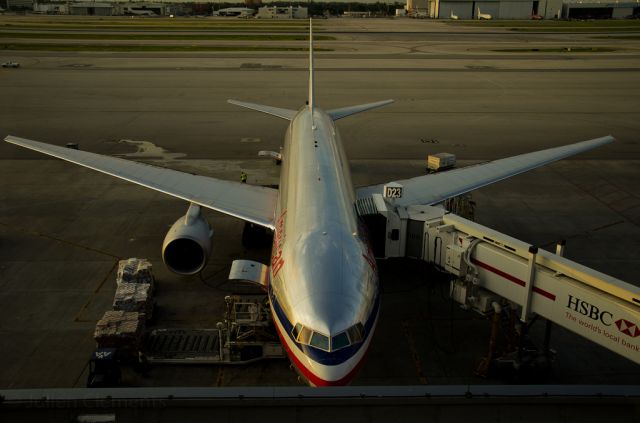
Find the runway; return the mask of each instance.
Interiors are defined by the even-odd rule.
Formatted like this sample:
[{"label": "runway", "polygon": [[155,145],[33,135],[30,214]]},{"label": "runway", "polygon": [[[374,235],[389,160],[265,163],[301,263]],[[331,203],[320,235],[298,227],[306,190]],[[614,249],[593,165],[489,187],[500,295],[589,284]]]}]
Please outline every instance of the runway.
[{"label": "runway", "polygon": [[[590,70],[558,72],[468,70],[464,72],[372,69],[362,70],[323,70],[321,64],[318,73],[318,104],[326,109],[390,98],[397,100],[393,105],[339,123],[350,159],[423,159],[429,153],[445,150],[467,160],[488,160],[611,134],[620,141],[608,148],[586,154],[580,158],[633,159],[639,126],[636,116],[640,89],[635,82],[638,72],[631,70]],[[86,150],[112,154],[128,151],[114,142],[123,138],[149,141],[170,151],[186,154],[188,159],[247,159],[256,157],[257,149],[279,148],[287,122],[234,107],[225,101],[230,98],[268,104],[275,96],[279,107],[297,109],[303,102],[307,74],[302,68],[288,69],[271,68],[273,61],[261,67],[230,67],[210,72],[189,68],[167,70],[166,58],[161,65],[152,60],[132,59],[144,69],[111,69],[101,60],[74,58],[75,67],[37,68],[4,73],[5,77],[0,83],[5,94],[2,112],[4,133],[56,143],[77,142]],[[11,146],[1,145],[0,154],[7,158],[36,157]],[[212,65],[211,61],[200,59],[200,65]],[[257,63],[248,56],[243,63]],[[286,67],[286,60],[276,61]]]}]

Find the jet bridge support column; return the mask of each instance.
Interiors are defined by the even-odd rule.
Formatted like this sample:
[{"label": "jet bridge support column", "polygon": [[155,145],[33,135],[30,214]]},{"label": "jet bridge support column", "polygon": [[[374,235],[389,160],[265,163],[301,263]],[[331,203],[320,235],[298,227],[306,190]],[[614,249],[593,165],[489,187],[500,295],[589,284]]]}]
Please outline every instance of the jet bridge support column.
[{"label": "jet bridge support column", "polygon": [[524,323],[528,321],[531,305],[531,300],[533,289],[534,276],[536,259],[538,248],[534,246],[530,246],[528,251],[529,257],[527,272],[527,277],[525,280],[526,284],[525,289],[525,296],[522,302],[522,311],[520,320]]}]

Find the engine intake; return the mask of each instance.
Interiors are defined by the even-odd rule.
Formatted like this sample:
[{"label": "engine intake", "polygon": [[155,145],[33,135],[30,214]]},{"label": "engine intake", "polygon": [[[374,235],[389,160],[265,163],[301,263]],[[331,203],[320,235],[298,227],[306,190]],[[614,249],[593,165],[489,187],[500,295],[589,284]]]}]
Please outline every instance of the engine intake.
[{"label": "engine intake", "polygon": [[201,215],[200,206],[192,203],[186,214],[178,219],[172,226],[165,237],[162,249],[162,255],[165,265],[173,272],[183,275],[192,275],[198,273],[205,267],[211,251],[213,231],[208,223]]}]

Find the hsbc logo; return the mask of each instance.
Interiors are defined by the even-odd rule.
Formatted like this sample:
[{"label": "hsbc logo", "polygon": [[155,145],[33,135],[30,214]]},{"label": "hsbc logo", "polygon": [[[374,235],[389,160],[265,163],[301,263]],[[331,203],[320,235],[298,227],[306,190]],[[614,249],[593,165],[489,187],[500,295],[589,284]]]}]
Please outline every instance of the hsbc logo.
[{"label": "hsbc logo", "polygon": [[606,326],[611,326],[613,323],[613,316],[611,312],[605,311],[601,311],[598,307],[571,295],[569,295],[569,299],[567,307],[595,321],[599,321]]},{"label": "hsbc logo", "polygon": [[640,336],[640,328],[636,324],[624,319],[620,319],[615,322],[615,324],[619,331],[631,337],[636,337]]},{"label": "hsbc logo", "polygon": [[613,320],[613,314],[610,312],[605,310],[601,310],[595,305],[589,303],[576,297],[569,295],[568,303],[566,307],[594,321],[597,321],[606,326],[610,326],[615,325],[619,331],[626,335],[634,338],[640,336],[640,327],[636,324],[625,319]]}]

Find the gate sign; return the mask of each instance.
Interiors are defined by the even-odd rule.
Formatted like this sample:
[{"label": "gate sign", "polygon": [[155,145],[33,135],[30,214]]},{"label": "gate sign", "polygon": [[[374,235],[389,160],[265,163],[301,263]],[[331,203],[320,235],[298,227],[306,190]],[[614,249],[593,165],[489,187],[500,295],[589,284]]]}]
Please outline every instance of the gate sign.
[{"label": "gate sign", "polygon": [[384,186],[383,197],[392,199],[401,198],[403,195],[403,187],[400,183],[392,182]]}]

